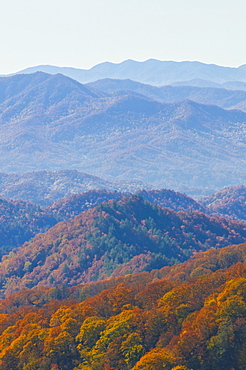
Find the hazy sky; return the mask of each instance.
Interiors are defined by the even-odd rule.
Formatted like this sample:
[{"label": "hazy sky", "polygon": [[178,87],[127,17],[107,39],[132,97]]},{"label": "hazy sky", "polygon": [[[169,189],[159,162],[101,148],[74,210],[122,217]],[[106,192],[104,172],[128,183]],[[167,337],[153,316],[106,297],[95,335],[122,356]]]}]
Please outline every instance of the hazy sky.
[{"label": "hazy sky", "polygon": [[246,63],[246,0],[240,0],[0,0],[0,45],[1,49],[0,68],[0,74],[15,72],[27,67],[42,64],[88,68],[103,61],[120,62],[126,59],[131,59],[142,61],[151,58],[162,60],[196,60],[207,63],[212,63],[229,66],[238,66]]}]

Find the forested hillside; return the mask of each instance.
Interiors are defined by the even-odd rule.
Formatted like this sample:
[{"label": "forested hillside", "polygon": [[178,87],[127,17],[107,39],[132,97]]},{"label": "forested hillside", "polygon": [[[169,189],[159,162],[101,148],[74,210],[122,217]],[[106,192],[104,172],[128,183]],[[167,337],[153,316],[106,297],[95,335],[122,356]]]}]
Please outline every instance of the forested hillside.
[{"label": "forested hillside", "polygon": [[[25,242],[39,233],[46,231],[60,221],[66,221],[75,216],[102,203],[113,199],[117,201],[121,199],[125,196],[131,196],[131,193],[124,193],[100,189],[98,190],[91,190],[58,200],[50,206],[43,208],[25,201],[15,200],[0,199],[1,213],[0,227],[2,231],[2,237],[0,241],[0,256],[4,255]],[[228,219],[239,219],[245,222],[246,215],[244,214],[245,202],[242,196],[236,200],[236,195],[239,191],[243,192],[243,187],[221,190],[218,194],[218,201],[214,200],[216,196],[202,200],[204,205],[185,195],[168,189],[156,190],[145,190],[139,191],[135,194],[139,196],[153,204],[164,207],[167,207],[176,211],[182,211],[186,212],[193,211],[198,211],[210,215],[224,217]],[[220,199],[220,193],[227,193],[226,198]],[[40,193],[40,203],[45,203],[47,198],[43,199]],[[29,186],[26,189],[28,195]],[[234,206],[240,203],[240,207]]]},{"label": "forested hillside", "polygon": [[[29,240],[38,233],[46,231],[60,221],[64,221],[100,204],[111,199],[118,200],[127,195],[130,196],[130,193],[122,193],[114,191],[100,190],[91,190],[86,192],[73,195],[67,198],[61,199],[48,207],[44,208],[25,201],[17,200],[11,200],[0,198],[0,228],[1,232],[0,247],[0,258],[5,254]],[[143,191],[139,192],[143,197],[153,203],[163,206],[167,206],[177,210],[201,210],[206,211],[206,209],[197,203],[191,198],[185,195],[169,190]],[[48,198],[43,194],[44,198],[42,198],[42,192],[39,196],[40,203],[45,203]],[[31,183],[25,189],[25,194],[31,194],[28,190]],[[65,190],[64,182],[60,182],[64,192]],[[41,187],[41,184],[37,184],[37,189]],[[67,187],[72,186],[68,184]]]},{"label": "forested hillside", "polygon": [[112,278],[103,282],[69,288],[62,287],[50,288],[39,288],[21,291],[0,302],[0,365],[2,370],[24,370],[28,369],[41,370],[57,369],[62,370],[96,370],[101,369],[124,370],[187,370],[196,369],[203,370],[234,369],[243,370],[245,366],[246,328],[246,298],[245,294],[246,280],[246,244],[200,253],[191,260],[179,265],[149,272],[117,278]]},{"label": "forested hillside", "polygon": [[29,288],[38,285],[54,286],[58,284],[73,285],[93,281],[102,280],[110,276],[117,276],[155,269],[185,261],[196,252],[208,250],[213,247],[217,248],[246,241],[246,224],[219,218],[212,218],[196,211],[184,212],[176,212],[167,208],[161,208],[148,202],[137,196],[123,198],[119,201],[110,201],[88,210],[66,222],[60,222],[45,233],[37,235],[34,239],[3,258],[0,268],[0,279],[2,294],[8,294],[22,288]]},{"label": "forested hillside", "polygon": [[[87,192],[76,194],[66,198],[58,200],[46,209],[52,211],[64,220],[68,219],[83,212],[88,209],[92,208],[101,203],[112,199],[119,200],[126,196],[131,196],[131,193],[122,193],[114,191],[100,190],[89,190]],[[207,208],[190,197],[184,194],[167,189],[163,189],[159,190],[138,190],[135,194],[152,203],[162,207],[167,207],[177,211],[199,211],[205,213],[210,212]]]}]

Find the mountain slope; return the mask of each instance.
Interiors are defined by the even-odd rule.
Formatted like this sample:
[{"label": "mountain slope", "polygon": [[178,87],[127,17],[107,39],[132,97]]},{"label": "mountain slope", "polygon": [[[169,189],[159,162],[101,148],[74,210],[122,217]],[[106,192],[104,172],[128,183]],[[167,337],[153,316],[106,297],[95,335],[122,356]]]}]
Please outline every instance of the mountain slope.
[{"label": "mountain slope", "polygon": [[152,205],[136,196],[131,198],[125,198],[119,201],[110,201],[87,211],[66,222],[61,222],[45,233],[37,235],[33,240],[25,244],[9,256],[5,256],[0,266],[0,276],[2,288],[6,295],[18,289],[38,285],[53,286],[57,284],[75,285],[79,283],[105,279],[109,275],[117,276],[135,272],[147,271],[186,260],[195,252],[204,251],[212,247],[218,248],[233,243],[246,242],[246,228],[245,224],[217,218],[211,218],[201,213],[195,212],[178,212]]}]

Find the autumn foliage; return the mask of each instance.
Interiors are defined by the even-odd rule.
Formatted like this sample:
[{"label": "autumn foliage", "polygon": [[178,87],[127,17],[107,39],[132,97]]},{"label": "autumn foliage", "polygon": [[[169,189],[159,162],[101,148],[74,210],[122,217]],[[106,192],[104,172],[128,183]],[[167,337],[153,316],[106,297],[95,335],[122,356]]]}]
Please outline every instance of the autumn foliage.
[{"label": "autumn foliage", "polygon": [[187,262],[174,266],[134,275],[119,277],[96,283],[71,287],[59,286],[55,288],[42,287],[18,292],[1,301],[0,310],[0,368],[4,370],[96,370],[103,369],[126,370],[190,370],[245,369],[246,331],[246,244],[241,244],[198,254]]}]

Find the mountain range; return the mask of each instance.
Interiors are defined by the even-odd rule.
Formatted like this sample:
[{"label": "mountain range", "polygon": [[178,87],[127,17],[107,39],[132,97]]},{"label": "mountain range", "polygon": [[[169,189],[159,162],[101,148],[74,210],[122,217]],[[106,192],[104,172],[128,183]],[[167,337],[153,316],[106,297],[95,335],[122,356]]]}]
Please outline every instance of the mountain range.
[{"label": "mountain range", "polygon": [[[21,71],[18,73],[33,73],[39,71],[51,74],[55,74],[60,73],[78,81],[82,83],[92,82],[103,78],[124,79],[129,79],[157,86],[168,85],[175,83],[188,85],[197,83],[198,86],[202,85],[224,87],[229,82],[229,88],[236,85],[236,89],[245,88],[246,76],[246,65],[235,68],[219,66],[214,64],[206,64],[199,62],[192,62],[186,61],[182,62],[166,61],[162,61],[150,59],[144,62],[139,62],[132,60],[126,60],[118,64],[107,62],[99,64],[87,70],[65,67],[59,67],[46,65],[42,66],[31,67]],[[221,84],[226,84],[223,86],[218,86]]]},{"label": "mountain range", "polygon": [[[246,178],[245,166],[246,82],[246,64],[236,69],[193,62],[163,62],[151,60],[142,63],[129,60],[119,64],[103,63],[87,71],[47,66],[34,67],[16,75],[0,78],[0,338],[0,370],[218,370],[244,370],[246,361],[246,190],[244,185]],[[182,193],[162,187],[185,191],[196,199]]]},{"label": "mountain range", "polygon": [[28,75],[17,75],[0,79],[1,96],[0,103],[0,123],[1,127],[0,138],[0,168],[2,172],[24,172],[42,170],[74,169],[104,178],[108,181],[135,180],[153,185],[159,188],[171,188],[185,193],[189,188],[189,195],[200,195],[209,190],[210,194],[223,187],[245,183],[245,131],[246,113],[238,110],[225,110],[216,106],[201,104],[187,100],[174,103],[164,103],[151,99],[136,92],[110,93],[85,86],[63,75],[50,75],[40,72]]}]

